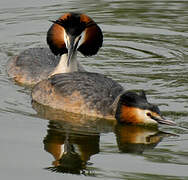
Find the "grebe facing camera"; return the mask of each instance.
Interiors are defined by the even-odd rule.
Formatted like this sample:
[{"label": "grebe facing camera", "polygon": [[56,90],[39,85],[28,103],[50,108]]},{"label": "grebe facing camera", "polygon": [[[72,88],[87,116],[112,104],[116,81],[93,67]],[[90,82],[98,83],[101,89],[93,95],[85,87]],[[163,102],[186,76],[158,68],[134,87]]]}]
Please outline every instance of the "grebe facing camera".
[{"label": "grebe facing camera", "polygon": [[121,123],[144,125],[156,125],[159,123],[171,125],[175,124],[174,122],[169,120],[165,120],[162,116],[158,107],[148,102],[144,92],[138,93],[131,91],[124,91],[123,87],[119,84],[111,79],[101,74],[85,72],[74,72],[72,73],[57,74],[47,79],[42,81],[36,85],[33,89],[32,93],[32,97],[33,101],[43,105],[69,112],[77,113],[85,115],[108,119],[117,119],[118,122]]},{"label": "grebe facing camera", "polygon": [[50,28],[47,33],[47,42],[50,48],[34,48],[28,49],[24,51],[17,56],[10,60],[7,67],[7,71],[10,77],[14,79],[17,83],[25,85],[33,85],[46,78],[52,75],[60,73],[64,73],[78,71],[85,71],[83,67],[81,66],[77,60],[77,51],[81,52],[85,56],[89,56],[94,55],[97,53],[103,42],[103,36],[102,32],[100,28],[91,18],[84,14],[74,13],[66,13],[57,20],[52,22],[54,23]]}]

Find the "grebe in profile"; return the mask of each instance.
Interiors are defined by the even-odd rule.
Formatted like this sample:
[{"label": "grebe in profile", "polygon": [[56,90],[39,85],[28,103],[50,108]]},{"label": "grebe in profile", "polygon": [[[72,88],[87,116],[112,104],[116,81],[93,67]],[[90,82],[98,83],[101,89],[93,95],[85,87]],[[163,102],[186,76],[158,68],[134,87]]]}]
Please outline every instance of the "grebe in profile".
[{"label": "grebe in profile", "polygon": [[78,71],[85,71],[83,67],[79,63],[77,60],[77,51],[81,52],[85,56],[89,56],[94,55],[97,53],[103,42],[103,36],[102,32],[100,28],[91,18],[84,14],[72,13],[66,13],[57,20],[52,22],[54,23],[50,28],[47,33],[47,42],[50,48],[32,48],[24,51],[19,55],[13,58],[9,63],[7,69],[9,76],[17,82],[21,84],[28,85],[33,85],[42,80],[52,75],[59,73],[64,73]]},{"label": "grebe in profile", "polygon": [[118,122],[124,122],[128,124],[137,124],[144,125],[161,123],[163,124],[174,125],[175,123],[169,120],[165,120],[161,115],[159,108],[155,105],[148,102],[144,92],[139,93],[128,91],[125,92],[122,86],[116,82],[109,78],[108,78],[101,74],[85,72],[75,72],[71,73],[57,74],[47,79],[42,81],[37,84],[33,89],[32,93],[32,97],[33,101],[43,105],[51,107],[55,109],[62,109],[60,110],[76,113],[108,119],[117,119]]}]

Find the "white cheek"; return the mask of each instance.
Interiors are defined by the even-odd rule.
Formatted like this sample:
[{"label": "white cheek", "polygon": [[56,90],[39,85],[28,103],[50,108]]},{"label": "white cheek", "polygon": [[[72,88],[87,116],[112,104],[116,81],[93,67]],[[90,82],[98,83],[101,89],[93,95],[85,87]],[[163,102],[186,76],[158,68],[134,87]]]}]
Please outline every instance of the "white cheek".
[{"label": "white cheek", "polygon": [[143,118],[142,119],[142,122],[146,124],[157,124],[157,122],[149,117],[147,114],[148,111],[146,110],[140,110],[136,113],[139,113],[139,117]]},{"label": "white cheek", "polygon": [[66,32],[64,29],[64,38],[63,36],[66,47],[68,47],[69,43],[69,37]]},{"label": "white cheek", "polygon": [[81,34],[80,36],[82,37],[80,39],[77,47],[78,47],[84,42],[85,38],[85,29]]}]

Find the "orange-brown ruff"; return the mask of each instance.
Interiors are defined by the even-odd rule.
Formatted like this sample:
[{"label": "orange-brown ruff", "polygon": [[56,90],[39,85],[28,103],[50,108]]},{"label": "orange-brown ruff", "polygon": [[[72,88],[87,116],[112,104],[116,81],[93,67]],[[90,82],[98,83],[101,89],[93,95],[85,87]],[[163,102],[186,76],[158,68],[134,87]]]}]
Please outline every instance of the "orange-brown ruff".
[{"label": "orange-brown ruff", "polygon": [[40,81],[52,75],[59,73],[64,73],[76,71],[86,71],[80,64],[77,60],[77,51],[81,52],[84,56],[88,56],[95,55],[98,51],[102,45],[103,39],[102,32],[100,28],[91,18],[84,14],[74,13],[66,13],[54,22],[47,32],[47,42],[50,48],[34,48],[28,49],[22,52],[17,56],[13,57],[8,63],[7,67],[7,71],[10,77],[14,79],[18,83],[24,85],[29,85],[33,86]]},{"label": "orange-brown ruff", "polygon": [[58,20],[52,22],[54,22],[54,23],[49,30],[47,34],[47,41],[50,47],[50,48],[55,55],[66,53],[67,51],[66,45],[64,37],[64,32],[66,32],[65,28],[69,30],[67,31],[72,31],[73,34],[77,36],[84,32],[84,35],[82,43],[80,45],[77,50],[81,52],[82,54],[86,56],[90,56],[96,54],[101,46],[102,46],[103,41],[103,37],[102,32],[100,28],[91,18],[84,14],[71,13],[67,13],[59,18]]},{"label": "orange-brown ruff", "polygon": [[155,105],[148,102],[144,93],[143,92],[139,93],[129,91],[125,92],[122,86],[116,82],[111,79],[101,74],[85,72],[76,72],[72,73],[57,74],[53,76],[46,80],[44,80],[39,83],[33,88],[32,95],[32,99],[37,103],[57,109],[63,110],[69,112],[77,113],[86,115],[109,119],[117,119],[119,123],[124,122],[128,124],[155,124],[160,123],[172,125],[174,124],[172,121],[166,120],[162,117],[159,108]]}]

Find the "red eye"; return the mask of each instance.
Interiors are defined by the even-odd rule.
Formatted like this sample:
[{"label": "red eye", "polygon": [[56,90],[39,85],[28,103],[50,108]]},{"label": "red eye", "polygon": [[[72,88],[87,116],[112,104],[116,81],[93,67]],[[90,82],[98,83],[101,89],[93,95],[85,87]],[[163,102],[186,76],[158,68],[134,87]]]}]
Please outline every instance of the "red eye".
[{"label": "red eye", "polygon": [[151,117],[152,116],[150,112],[149,113],[148,111],[147,116]]}]

